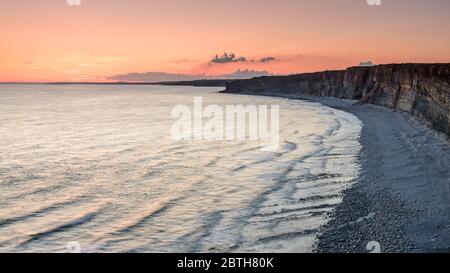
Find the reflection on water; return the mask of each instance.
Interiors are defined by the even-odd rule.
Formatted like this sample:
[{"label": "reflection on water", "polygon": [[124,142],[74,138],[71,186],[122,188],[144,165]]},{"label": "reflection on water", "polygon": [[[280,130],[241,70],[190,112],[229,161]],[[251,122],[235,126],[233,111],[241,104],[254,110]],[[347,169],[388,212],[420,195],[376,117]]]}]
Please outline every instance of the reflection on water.
[{"label": "reflection on water", "polygon": [[[43,252],[66,251],[67,242],[79,241],[85,251],[124,252],[176,252],[263,251],[298,252],[310,251],[319,228],[326,220],[327,215],[341,200],[341,191],[351,185],[359,169],[358,161],[360,121],[352,115],[314,103],[274,98],[217,94],[215,88],[140,86],[0,85],[0,251]],[[178,104],[192,104],[194,96],[203,96],[204,104],[280,104],[281,149],[276,152],[262,152],[257,141],[240,143],[193,141],[177,142],[172,140],[169,130],[174,120],[170,116],[171,108]]]}]

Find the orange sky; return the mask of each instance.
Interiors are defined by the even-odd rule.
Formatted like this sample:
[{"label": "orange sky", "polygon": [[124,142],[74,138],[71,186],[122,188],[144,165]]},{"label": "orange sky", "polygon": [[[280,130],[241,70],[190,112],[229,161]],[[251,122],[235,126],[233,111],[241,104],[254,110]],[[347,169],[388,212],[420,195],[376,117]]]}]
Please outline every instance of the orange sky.
[{"label": "orange sky", "polygon": [[[11,81],[102,81],[113,75],[134,72],[159,72],[193,74],[227,74],[239,69],[263,70],[276,74],[284,74],[343,68],[368,60],[378,63],[409,62],[450,62],[450,0],[382,0],[382,6],[369,6],[365,0],[152,0],[81,0],[81,6],[69,6],[65,0],[1,0],[0,8],[0,82]],[[233,52],[255,62],[236,62],[224,64],[208,64],[212,57],[223,52]],[[257,61],[265,57],[275,57],[275,61],[263,63]]]}]

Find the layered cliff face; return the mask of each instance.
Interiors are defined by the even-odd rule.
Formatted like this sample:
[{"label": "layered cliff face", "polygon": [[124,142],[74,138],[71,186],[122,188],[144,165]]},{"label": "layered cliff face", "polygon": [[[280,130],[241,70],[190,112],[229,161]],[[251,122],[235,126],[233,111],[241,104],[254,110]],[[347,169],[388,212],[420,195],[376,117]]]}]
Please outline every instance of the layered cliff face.
[{"label": "layered cliff face", "polygon": [[369,103],[388,107],[409,113],[426,121],[434,128],[450,135],[450,64],[393,64],[370,67],[353,67],[343,71],[330,71],[287,76],[261,77],[248,80],[240,80],[229,83],[225,92],[232,93],[258,94],[265,93],[298,93],[303,95],[320,96],[328,96],[358,100],[362,103]]}]

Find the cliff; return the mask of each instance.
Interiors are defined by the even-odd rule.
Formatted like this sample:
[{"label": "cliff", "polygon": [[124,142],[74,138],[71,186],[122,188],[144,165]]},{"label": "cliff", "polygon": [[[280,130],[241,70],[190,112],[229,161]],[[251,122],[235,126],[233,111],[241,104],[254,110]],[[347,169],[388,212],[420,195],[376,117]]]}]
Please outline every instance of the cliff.
[{"label": "cliff", "polygon": [[239,80],[228,83],[224,92],[229,93],[259,94],[266,93],[277,93],[290,94],[295,93],[314,96],[329,96],[348,99],[358,100],[362,103],[369,103],[384,106],[406,112],[427,122],[435,129],[450,135],[450,64],[390,64],[371,67],[354,67],[339,71],[329,71],[287,76],[260,77],[248,80]]}]

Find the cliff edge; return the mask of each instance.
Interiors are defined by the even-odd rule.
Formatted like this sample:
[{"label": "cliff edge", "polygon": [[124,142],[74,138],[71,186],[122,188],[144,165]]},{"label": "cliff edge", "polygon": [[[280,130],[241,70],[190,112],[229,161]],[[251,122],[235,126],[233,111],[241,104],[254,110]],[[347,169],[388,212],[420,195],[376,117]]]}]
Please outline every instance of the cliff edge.
[{"label": "cliff edge", "polygon": [[302,95],[319,96],[326,96],[357,100],[361,103],[367,103],[379,105],[406,112],[427,122],[435,129],[450,135],[450,64],[389,64],[370,67],[353,67],[340,71],[329,71],[288,76],[273,76],[234,81],[227,84],[224,93],[256,94],[273,93],[288,94],[297,93]]}]

